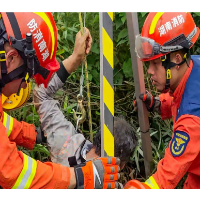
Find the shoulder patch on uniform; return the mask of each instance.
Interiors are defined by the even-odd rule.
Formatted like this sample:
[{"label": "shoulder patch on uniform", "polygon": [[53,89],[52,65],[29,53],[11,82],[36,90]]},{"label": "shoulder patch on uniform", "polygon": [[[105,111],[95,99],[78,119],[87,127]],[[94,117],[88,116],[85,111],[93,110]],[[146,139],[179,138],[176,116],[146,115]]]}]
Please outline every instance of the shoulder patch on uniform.
[{"label": "shoulder patch on uniform", "polygon": [[189,135],[185,132],[181,131],[175,131],[174,134],[173,138],[170,145],[170,149],[171,153],[173,156],[173,157],[177,157],[182,155],[183,154],[190,139]]}]

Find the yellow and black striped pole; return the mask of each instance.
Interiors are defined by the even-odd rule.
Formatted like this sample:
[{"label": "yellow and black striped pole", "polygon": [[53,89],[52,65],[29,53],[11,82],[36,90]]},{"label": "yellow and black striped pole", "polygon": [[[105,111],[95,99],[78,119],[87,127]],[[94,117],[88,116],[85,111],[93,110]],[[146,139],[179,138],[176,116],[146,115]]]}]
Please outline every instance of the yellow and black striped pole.
[{"label": "yellow and black striped pole", "polygon": [[113,65],[114,61],[113,54],[113,13],[111,12],[102,12],[104,13],[100,13],[100,101],[101,123],[101,156],[114,156],[114,138],[113,133],[114,113],[114,101],[113,78]]}]

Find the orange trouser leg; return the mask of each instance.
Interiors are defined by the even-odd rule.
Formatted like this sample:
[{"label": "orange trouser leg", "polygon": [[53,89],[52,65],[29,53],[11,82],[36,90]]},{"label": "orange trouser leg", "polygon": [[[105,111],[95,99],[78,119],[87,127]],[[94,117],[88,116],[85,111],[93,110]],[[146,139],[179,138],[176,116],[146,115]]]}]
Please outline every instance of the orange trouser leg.
[{"label": "orange trouser leg", "polygon": [[200,176],[195,175],[191,173],[189,173],[187,178],[184,184],[183,190],[184,189],[200,189]]}]

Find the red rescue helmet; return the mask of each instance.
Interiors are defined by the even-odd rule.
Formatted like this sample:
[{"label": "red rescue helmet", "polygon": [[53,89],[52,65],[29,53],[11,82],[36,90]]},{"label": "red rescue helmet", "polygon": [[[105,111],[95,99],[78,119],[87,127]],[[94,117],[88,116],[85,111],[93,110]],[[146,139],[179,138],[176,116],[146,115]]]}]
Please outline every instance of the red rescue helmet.
[{"label": "red rescue helmet", "polygon": [[[52,76],[52,74],[58,70],[60,66],[57,60],[55,59],[57,47],[57,30],[55,22],[51,13],[41,12],[9,12],[1,14],[6,33],[2,33],[1,36],[5,43],[7,40],[13,48],[17,49],[17,50],[24,61],[26,68],[21,68],[21,70],[28,70],[29,77],[33,76],[35,80],[38,85],[43,83],[46,88],[48,83]],[[12,74],[10,78],[5,79],[6,84],[10,80],[11,82],[14,75]],[[23,76],[26,77],[26,72]],[[13,73],[18,72],[14,70]],[[4,76],[2,73],[2,77]],[[12,72],[8,73],[11,74]]]},{"label": "red rescue helmet", "polygon": [[193,46],[197,39],[199,35],[199,28],[196,26],[191,14],[187,12],[159,12],[155,13],[151,12],[153,13],[149,13],[144,23],[141,34],[136,36],[136,52],[138,57],[143,61],[148,61],[153,60],[174,51],[176,51],[184,48],[189,49]]}]

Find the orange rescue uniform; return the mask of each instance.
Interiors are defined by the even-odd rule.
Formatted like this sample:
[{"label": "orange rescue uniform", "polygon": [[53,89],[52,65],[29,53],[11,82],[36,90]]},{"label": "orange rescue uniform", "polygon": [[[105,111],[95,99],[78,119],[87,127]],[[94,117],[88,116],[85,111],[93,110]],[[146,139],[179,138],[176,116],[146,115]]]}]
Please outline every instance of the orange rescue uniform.
[{"label": "orange rescue uniform", "polygon": [[145,183],[152,188],[175,188],[178,183],[184,175],[188,172],[188,177],[184,185],[184,189],[194,188],[192,189],[200,188],[200,77],[200,56],[192,56],[191,63],[174,93],[160,94],[161,106],[161,115],[162,119],[166,119],[172,117],[174,125],[172,139],[169,144],[169,147],[166,149],[164,158],[158,163],[157,169],[156,173],[151,176]]},{"label": "orange rescue uniform", "polygon": [[[174,123],[172,138],[167,149],[166,148],[164,158],[158,163],[157,170],[144,184],[148,185],[151,188],[166,188],[170,189],[175,188],[183,176],[188,172],[188,177],[184,185],[184,188],[200,188],[200,55],[191,55],[190,64],[178,85],[173,93],[163,94],[160,95],[162,119],[172,118]],[[140,35],[137,36],[135,42],[137,56],[142,62],[153,61],[160,58],[162,62],[162,68],[165,68],[166,74],[165,89],[169,89],[170,85],[171,74],[170,69],[178,65],[170,60],[170,54],[179,50],[185,50],[182,62],[178,64],[181,68],[183,63],[187,62],[190,57],[188,50],[192,48],[199,36],[199,29],[196,25],[190,12],[156,12],[158,13],[150,12],[146,18]],[[153,75],[157,65],[154,70],[148,70],[149,74]],[[131,184],[136,188],[140,186],[135,182]],[[168,29],[166,25],[172,23],[172,28]],[[147,43],[149,47],[143,46]],[[150,51],[146,51],[147,47]]]},{"label": "orange rescue uniform", "polygon": [[[171,146],[173,145],[173,139],[169,144],[169,148],[166,149],[164,158],[160,161],[157,167],[157,172],[153,176],[153,177],[160,188],[175,188],[178,183],[182,178],[188,171],[188,177],[184,185],[183,189],[200,189],[200,119],[199,114],[195,113],[195,109],[199,111],[198,103],[200,95],[198,99],[194,98],[193,94],[184,95],[185,89],[186,84],[191,73],[193,68],[193,61],[192,61],[184,76],[176,89],[173,94],[160,94],[161,106],[161,115],[162,119],[166,119],[172,116],[173,121],[174,125],[173,130],[173,134],[172,138],[174,138],[175,131],[177,135],[175,139],[181,138],[181,142],[185,142],[182,146],[185,148],[181,154],[175,157],[172,152],[175,147]],[[177,117],[178,113],[181,110],[180,103],[185,100],[182,98],[190,98],[187,104],[182,105],[189,108],[194,113],[182,113]],[[191,90],[195,93],[199,90],[198,84],[199,80],[194,77],[191,77],[195,80],[191,80],[189,88]],[[178,133],[187,133],[189,140],[187,144],[185,139],[184,134],[178,135]],[[197,101],[197,108],[192,107]],[[198,74],[199,70],[193,69],[196,71],[192,72]],[[174,143],[174,144],[181,145],[179,141]],[[198,61],[196,68],[200,66]]]},{"label": "orange rescue uniform", "polygon": [[40,189],[38,188],[47,189],[52,189],[56,188],[61,189],[67,189],[69,185],[71,176],[70,173],[69,168],[61,165],[49,162],[43,163],[37,160],[37,161],[26,155],[22,152],[17,150],[16,144],[29,149],[33,149],[36,139],[36,133],[34,125],[23,122],[19,122],[15,119],[6,114],[2,109],[1,96],[0,97],[0,156],[1,160],[0,165],[0,186],[7,189],[14,188],[27,188]]}]

